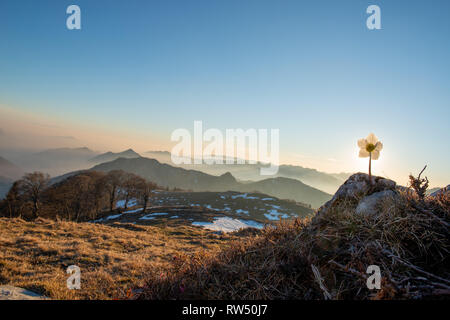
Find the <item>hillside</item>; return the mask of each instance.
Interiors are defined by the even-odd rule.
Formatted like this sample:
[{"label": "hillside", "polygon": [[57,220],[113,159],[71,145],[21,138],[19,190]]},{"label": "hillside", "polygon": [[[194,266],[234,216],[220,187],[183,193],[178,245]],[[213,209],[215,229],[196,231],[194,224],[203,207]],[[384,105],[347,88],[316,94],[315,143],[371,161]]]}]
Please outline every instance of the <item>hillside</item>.
[{"label": "hillside", "polygon": [[133,150],[129,149],[122,152],[117,153],[109,152],[104,153],[97,156],[93,158],[89,159],[89,162],[96,163],[100,163],[113,161],[119,158],[138,158],[141,156]]},{"label": "hillside", "polygon": [[22,169],[6,159],[2,157],[0,157],[0,176],[13,180],[20,178],[23,174],[24,172]]},{"label": "hillside", "polygon": [[[313,209],[291,201],[282,200],[262,194],[255,193],[221,192],[189,192],[179,191],[173,192],[169,191],[155,190],[151,196],[150,205],[144,212],[142,207],[133,198],[126,211],[123,207],[124,201],[119,201],[117,209],[112,212],[106,212],[93,222],[106,224],[115,223],[132,223],[138,225],[167,225],[171,226],[188,225],[195,225],[207,228],[213,228],[220,232],[222,225],[226,231],[232,230],[236,231],[240,228],[261,228],[265,225],[281,220],[299,217],[303,218],[314,214]],[[223,226],[220,222],[228,224],[228,226]]]},{"label": "hillside", "polygon": [[[262,194],[227,192],[195,192],[154,190],[151,207],[145,212],[132,200],[126,212],[120,200],[115,211],[106,213],[90,222],[66,222],[39,218],[32,222],[16,218],[0,218],[0,284],[17,286],[56,299],[272,299],[450,299],[449,241],[450,205],[450,192],[419,199],[414,192],[400,187],[390,180],[375,176],[370,184],[366,174],[354,174],[342,185],[333,197],[312,216],[306,212],[295,219],[298,204],[268,197]],[[270,212],[272,208],[288,213],[290,218],[268,224],[261,230],[249,229],[226,233],[207,227],[219,217],[244,221],[253,220],[252,227]],[[81,290],[67,290],[65,269],[75,263],[83,272],[83,285]],[[366,270],[369,265],[379,265],[382,274],[380,290],[371,290],[365,285],[368,277]],[[94,176],[100,173],[88,171],[82,176]]]},{"label": "hillside", "polygon": [[121,170],[136,174],[161,186],[165,187],[196,191],[229,191],[252,192],[259,192],[280,198],[285,198],[312,205],[314,207],[318,207],[332,196],[319,190],[306,185],[296,179],[280,178],[267,179],[256,183],[242,183],[237,181],[230,173],[226,173],[220,176],[215,176],[194,170],[188,170],[181,168],[163,164],[153,159],[144,158],[128,159],[120,158],[114,161],[101,164],[94,167],[90,170],[106,172],[113,170]]},{"label": "hillside", "polygon": [[[59,222],[41,219],[35,222],[29,222],[19,219],[0,218],[0,284],[7,284],[22,287],[53,299],[106,299],[123,298],[128,289],[142,284],[147,273],[158,270],[164,273],[178,253],[193,254],[198,251],[213,253],[229,244],[231,240],[240,238],[244,235],[228,234],[217,236],[213,232],[195,227],[184,226],[170,227],[134,226],[130,224],[116,224],[106,225],[87,223]],[[79,266],[82,271],[82,290],[68,290],[66,286],[67,275],[66,268],[73,264]]]},{"label": "hillside", "polygon": [[237,190],[243,192],[247,192],[251,190],[255,190],[270,195],[283,199],[292,199],[310,204],[312,207],[316,208],[323,204],[331,198],[330,195],[317,189],[311,187],[297,180],[288,178],[278,177],[280,178],[271,178],[251,183],[242,184]]},{"label": "hillside", "polygon": [[[242,240],[215,255],[190,256],[182,254],[172,265],[166,278],[160,280],[155,273],[149,273],[145,288],[134,298],[143,299],[216,299],[235,300],[262,299],[351,300],[374,299],[450,299],[450,287],[449,253],[450,194],[420,200],[416,194],[398,189],[395,182],[376,176],[370,184],[366,174],[355,174],[348,179],[329,202],[320,208],[317,215],[311,219],[299,219],[279,223],[276,228],[267,228],[254,237]],[[372,265],[380,267],[381,281],[379,289],[369,289],[367,285],[368,277],[367,268]]]}]

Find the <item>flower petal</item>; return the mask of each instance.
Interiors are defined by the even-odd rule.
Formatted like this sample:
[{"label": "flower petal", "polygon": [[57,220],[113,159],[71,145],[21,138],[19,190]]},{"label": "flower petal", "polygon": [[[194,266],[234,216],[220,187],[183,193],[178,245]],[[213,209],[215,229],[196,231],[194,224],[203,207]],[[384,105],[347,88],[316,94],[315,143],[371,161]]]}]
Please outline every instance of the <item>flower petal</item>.
[{"label": "flower petal", "polygon": [[364,158],[369,157],[369,152],[368,152],[364,149],[360,149],[359,153],[359,157]]},{"label": "flower petal", "polygon": [[378,140],[376,136],[372,133],[370,133],[367,137],[366,139],[368,143],[375,145],[376,144]]},{"label": "flower petal", "polygon": [[372,153],[372,160],[377,160],[379,158],[380,154],[380,152],[376,150],[375,149]]},{"label": "flower petal", "polygon": [[365,149],[367,144],[367,143],[366,139],[362,138],[364,139],[359,139],[358,142],[358,147],[362,149]]},{"label": "flower petal", "polygon": [[381,141],[378,141],[376,145],[376,146],[375,150],[377,151],[381,151],[383,147],[383,145]]}]

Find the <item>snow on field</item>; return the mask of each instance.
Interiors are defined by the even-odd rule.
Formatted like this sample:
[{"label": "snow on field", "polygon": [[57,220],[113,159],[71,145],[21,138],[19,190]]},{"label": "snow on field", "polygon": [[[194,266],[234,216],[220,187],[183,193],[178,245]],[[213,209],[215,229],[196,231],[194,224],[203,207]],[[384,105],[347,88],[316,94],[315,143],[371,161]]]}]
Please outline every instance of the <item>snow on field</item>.
[{"label": "snow on field", "polygon": [[119,218],[121,215],[122,217],[122,214],[118,214],[116,215],[111,215],[105,218],[105,220],[111,220]]},{"label": "snow on field", "polygon": [[153,216],[147,215],[142,217],[138,218],[141,220],[152,220],[156,218]]},{"label": "snow on field", "polygon": [[264,198],[260,200],[266,201],[275,200],[274,198],[273,198]]},{"label": "snow on field", "polygon": [[160,212],[156,212],[154,213],[148,214],[138,219],[143,220],[150,220],[155,219],[155,215],[156,216],[168,215],[168,213]]},{"label": "snow on field", "polygon": [[274,221],[280,220],[280,217],[285,219],[290,217],[288,215],[284,213],[278,212],[278,210],[277,209],[273,209],[268,211],[270,212],[263,215],[268,219]]},{"label": "snow on field", "polygon": [[248,220],[240,220],[227,217],[217,217],[212,223],[208,222],[193,222],[192,224],[197,226],[201,226],[207,229],[217,231],[227,232],[231,232],[236,231],[243,228],[247,228],[251,227],[260,229],[263,228],[263,225],[254,221]]},{"label": "snow on field", "polygon": [[[128,207],[132,207],[137,205],[137,200],[135,199],[130,199],[128,202]],[[124,208],[125,204],[125,200],[118,200],[116,204],[117,207],[120,208]]]},{"label": "snow on field", "polygon": [[235,211],[238,215],[239,214],[243,213],[244,214],[249,215],[249,211],[248,210],[238,209]]},{"label": "snow on field", "polygon": [[247,199],[259,199],[258,197],[248,196],[248,194],[246,193],[244,194],[240,194],[231,196],[232,199],[240,198]]},{"label": "snow on field", "polygon": [[143,208],[136,208],[138,209],[129,210],[123,213],[135,213],[143,210]]}]

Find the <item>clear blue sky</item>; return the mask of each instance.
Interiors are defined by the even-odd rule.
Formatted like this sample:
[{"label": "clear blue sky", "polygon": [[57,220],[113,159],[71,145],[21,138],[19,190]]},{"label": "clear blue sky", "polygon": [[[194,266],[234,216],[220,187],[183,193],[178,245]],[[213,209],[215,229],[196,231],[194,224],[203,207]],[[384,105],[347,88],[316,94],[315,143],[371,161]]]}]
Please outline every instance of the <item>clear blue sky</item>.
[{"label": "clear blue sky", "polygon": [[[240,0],[126,1],[72,0],[44,1],[0,0],[0,103],[23,111],[70,119],[81,123],[128,130],[137,135],[144,132],[155,132],[169,141],[171,132],[179,127],[192,128],[194,120],[203,120],[206,127],[229,128],[279,128],[283,162],[297,163],[327,171],[351,171],[349,159],[355,158],[356,141],[373,131],[385,144],[378,173],[400,179],[428,164],[430,174],[436,184],[450,183],[449,160],[450,78],[450,1],[360,1]],[[79,5],[82,12],[82,31],[66,30],[66,7],[71,4]],[[372,3],[381,7],[382,30],[369,31],[366,27],[366,9]],[[359,169],[367,164],[355,159]]]}]

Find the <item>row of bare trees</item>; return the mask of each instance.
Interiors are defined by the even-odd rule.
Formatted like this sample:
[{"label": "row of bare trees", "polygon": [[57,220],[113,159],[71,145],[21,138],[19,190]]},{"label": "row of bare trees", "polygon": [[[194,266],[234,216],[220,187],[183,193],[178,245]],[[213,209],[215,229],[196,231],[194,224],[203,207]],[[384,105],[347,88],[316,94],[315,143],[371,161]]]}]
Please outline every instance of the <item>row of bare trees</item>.
[{"label": "row of bare trees", "polygon": [[137,175],[119,170],[115,170],[107,173],[92,171],[83,172],[69,177],[58,183],[51,185],[49,176],[40,172],[29,173],[13,184],[6,197],[0,204],[0,216],[15,217],[20,217],[28,219],[35,219],[41,216],[48,218],[57,218],[76,221],[94,219],[105,211],[114,211],[118,200],[123,200],[124,206],[118,210],[126,210],[132,200],[143,206],[145,211],[148,206],[152,191],[157,188],[156,184],[148,181]]}]

